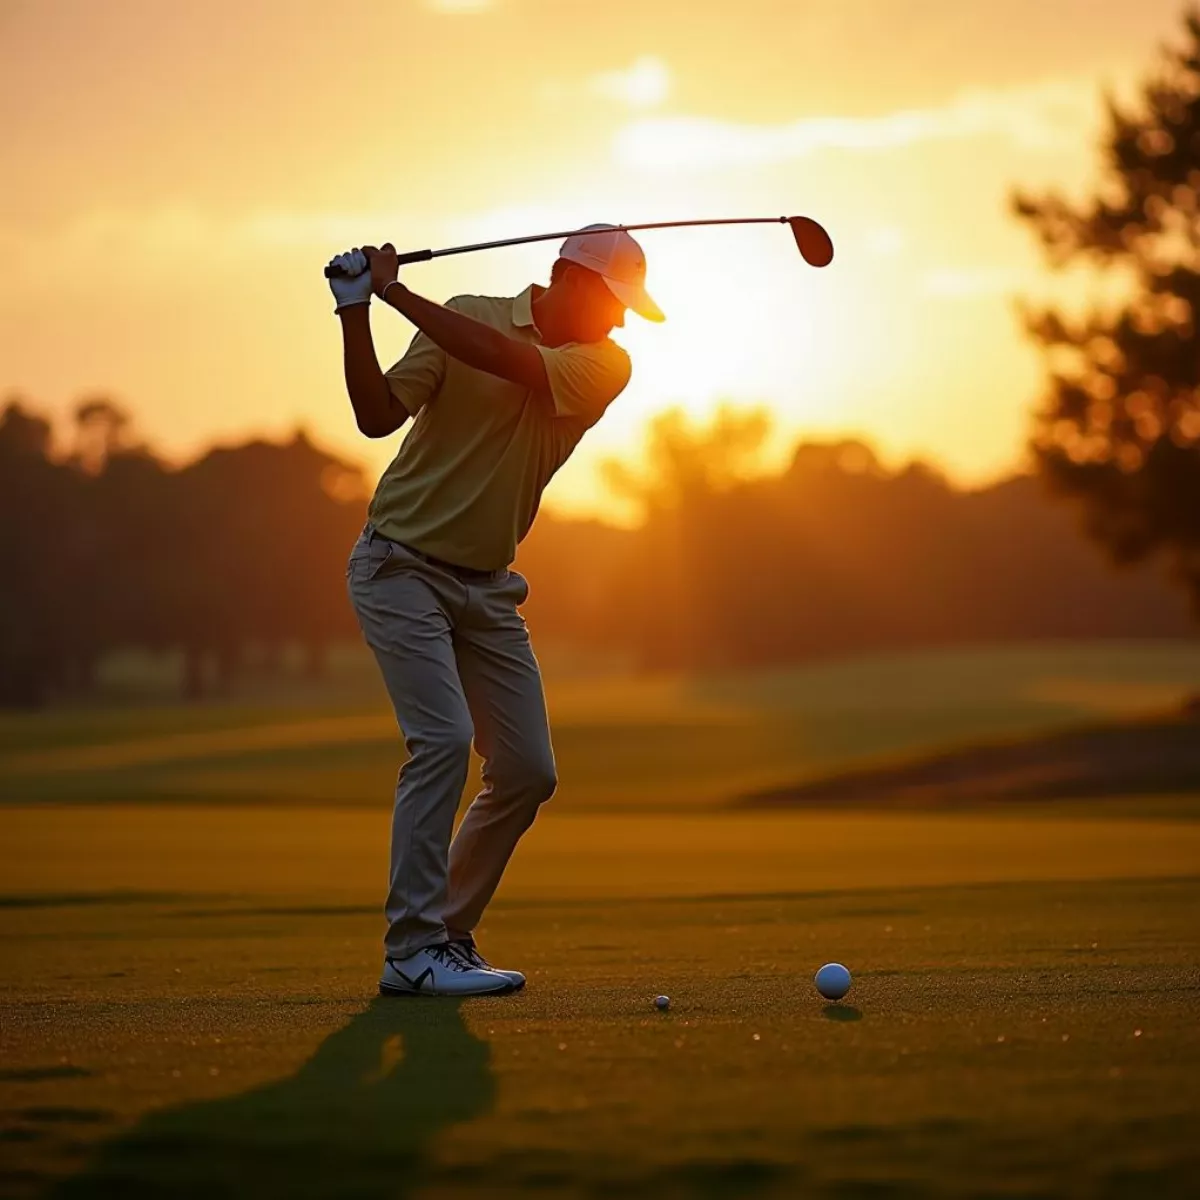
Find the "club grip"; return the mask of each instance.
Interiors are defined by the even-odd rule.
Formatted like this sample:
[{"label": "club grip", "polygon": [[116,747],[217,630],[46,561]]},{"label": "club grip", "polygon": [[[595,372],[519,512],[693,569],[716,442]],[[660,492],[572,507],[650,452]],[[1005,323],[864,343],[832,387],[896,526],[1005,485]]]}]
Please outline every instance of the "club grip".
[{"label": "club grip", "polygon": [[[434,254],[432,248],[407,252],[398,256],[398,264],[402,266],[414,263],[433,260]],[[327,266],[324,271],[324,277],[329,278],[340,277],[343,273],[335,268]]]}]

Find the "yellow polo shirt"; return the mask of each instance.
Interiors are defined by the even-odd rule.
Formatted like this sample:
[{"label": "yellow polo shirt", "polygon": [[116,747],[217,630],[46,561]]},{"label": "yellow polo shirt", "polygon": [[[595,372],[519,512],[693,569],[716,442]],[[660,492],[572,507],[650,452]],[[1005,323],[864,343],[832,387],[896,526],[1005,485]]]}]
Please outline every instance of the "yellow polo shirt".
[{"label": "yellow polo shirt", "polygon": [[425,335],[419,332],[403,357],[385,373],[393,395],[414,418],[395,458],[381,477],[369,509],[369,520],[386,537],[456,565],[487,570],[507,568],[533,522],[545,486],[589,429],[627,384],[631,374],[630,356],[611,340],[544,347],[532,315],[535,284],[516,297],[456,296],[446,305],[493,327],[510,337],[537,345],[544,361],[553,400],[451,358]]}]

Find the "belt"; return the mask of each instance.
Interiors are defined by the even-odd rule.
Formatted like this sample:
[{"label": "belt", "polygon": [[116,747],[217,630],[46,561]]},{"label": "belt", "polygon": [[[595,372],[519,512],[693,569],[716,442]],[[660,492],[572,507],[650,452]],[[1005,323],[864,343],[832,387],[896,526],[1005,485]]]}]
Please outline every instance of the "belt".
[{"label": "belt", "polygon": [[488,580],[495,579],[501,574],[501,570],[485,570],[461,566],[445,561],[423,552],[403,543],[396,542],[403,550],[430,565],[437,567],[463,579],[476,580]]}]

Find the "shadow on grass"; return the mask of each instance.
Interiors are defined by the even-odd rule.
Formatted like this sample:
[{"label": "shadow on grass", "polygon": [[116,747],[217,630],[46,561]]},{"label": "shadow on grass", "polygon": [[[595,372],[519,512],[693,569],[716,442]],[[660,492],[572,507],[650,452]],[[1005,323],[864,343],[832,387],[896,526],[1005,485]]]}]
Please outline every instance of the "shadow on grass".
[{"label": "shadow on grass", "polygon": [[1044,733],[1018,739],[987,742],[916,755],[896,762],[853,768],[820,778],[749,794],[734,802],[739,807],[812,807],[860,805],[901,809],[976,808],[983,803],[1159,796],[1177,796],[1172,812],[1183,819],[1197,815],[1196,795],[1200,790],[1200,719],[1189,710]]},{"label": "shadow on grass", "polygon": [[488,1113],[494,1102],[496,1086],[490,1063],[491,1047],[468,1031],[458,1005],[452,1001],[378,1000],[325,1042],[293,1077],[229,1098],[154,1112],[125,1134],[102,1146],[87,1170],[60,1183],[50,1194],[56,1198],[105,1197],[224,1197],[234,1199],[281,1195],[298,1198],[408,1195],[424,1182],[430,1163],[430,1143],[443,1129]]},{"label": "shadow on grass", "polygon": [[822,1010],[822,1014],[826,1019],[839,1022],[854,1022],[863,1019],[863,1012],[854,1006],[840,1003],[832,1003],[825,1006]]},{"label": "shadow on grass", "polygon": [[158,905],[174,903],[192,898],[186,893],[143,892],[118,890],[112,891],[81,893],[0,895],[0,909],[33,909],[120,905]]},{"label": "shadow on grass", "polygon": [[0,1070],[0,1082],[34,1083],[55,1080],[85,1078],[90,1077],[94,1072],[71,1065],[57,1065],[53,1067]]}]

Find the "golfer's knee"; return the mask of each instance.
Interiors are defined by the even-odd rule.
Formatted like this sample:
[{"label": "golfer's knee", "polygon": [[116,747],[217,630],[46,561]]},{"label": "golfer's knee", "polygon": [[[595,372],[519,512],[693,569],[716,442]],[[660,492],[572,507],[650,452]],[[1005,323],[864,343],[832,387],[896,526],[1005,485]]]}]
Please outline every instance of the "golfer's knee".
[{"label": "golfer's knee", "polygon": [[527,784],[532,800],[539,805],[549,800],[557,790],[558,782],[557,772],[553,759],[538,761],[531,767]]},{"label": "golfer's knee", "polygon": [[461,765],[469,762],[473,736],[473,730],[469,724],[453,724],[425,734],[414,748],[413,759],[424,758],[432,763]]},{"label": "golfer's knee", "polygon": [[548,754],[534,754],[516,758],[497,764],[492,773],[494,786],[498,792],[520,799],[535,808],[552,797],[557,788],[558,780],[553,757]]}]

